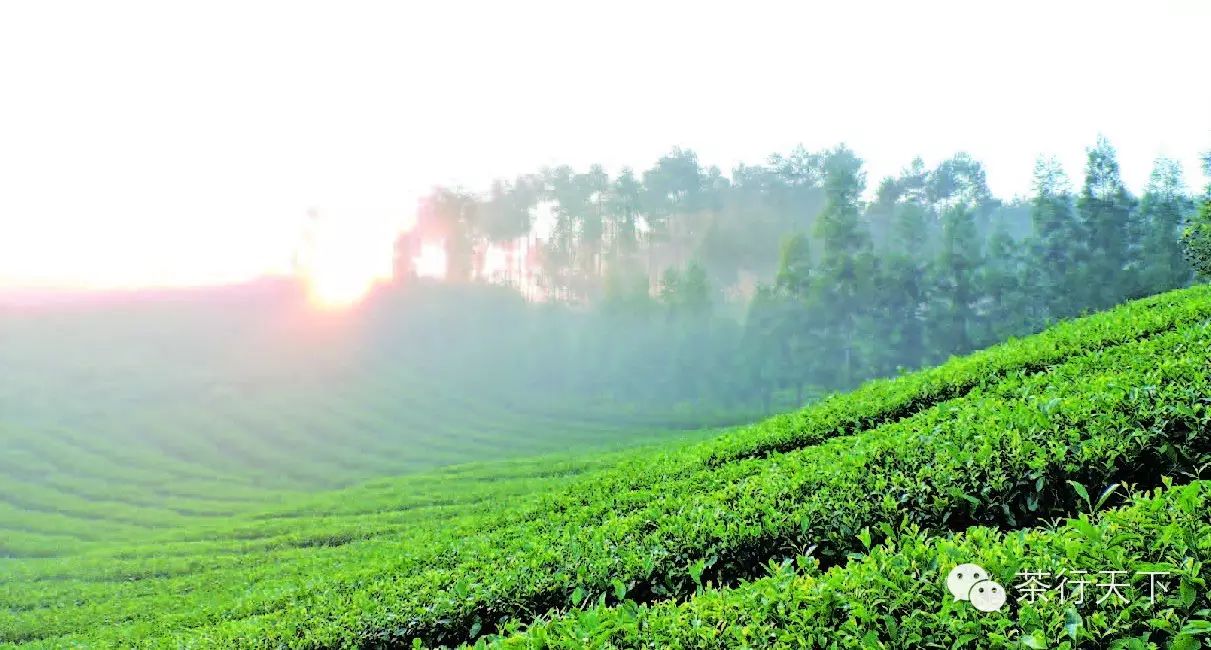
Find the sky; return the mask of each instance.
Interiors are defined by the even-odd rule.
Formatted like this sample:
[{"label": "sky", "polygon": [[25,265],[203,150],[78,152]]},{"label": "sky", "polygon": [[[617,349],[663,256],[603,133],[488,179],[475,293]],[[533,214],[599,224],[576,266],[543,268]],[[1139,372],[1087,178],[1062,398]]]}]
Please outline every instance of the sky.
[{"label": "sky", "polygon": [[803,145],[814,150],[845,142],[866,160],[870,186],[920,155],[930,164],[963,149],[985,163],[993,192],[1004,197],[1028,192],[1033,161],[1039,154],[1057,154],[1078,183],[1085,149],[1102,132],[1118,149],[1127,185],[1140,192],[1157,154],[1182,161],[1190,186],[1200,186],[1197,153],[1211,147],[1211,97],[1205,41],[1211,22],[1211,1],[831,2],[306,2],[41,2],[0,2],[0,287],[100,288],[224,283],[289,271],[317,217],[343,257],[376,269],[389,268],[392,234],[412,221],[416,198],[436,182],[485,189],[489,181],[555,164],[645,167],[676,145],[725,170]]}]

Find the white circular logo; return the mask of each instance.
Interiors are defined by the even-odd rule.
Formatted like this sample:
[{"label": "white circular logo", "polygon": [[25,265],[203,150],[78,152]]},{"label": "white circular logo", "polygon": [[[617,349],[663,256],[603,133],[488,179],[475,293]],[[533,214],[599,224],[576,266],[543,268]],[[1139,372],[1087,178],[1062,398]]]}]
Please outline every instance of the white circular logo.
[{"label": "white circular logo", "polygon": [[956,600],[968,600],[970,591],[973,585],[978,582],[988,580],[990,576],[987,571],[980,566],[975,564],[968,563],[958,565],[951,570],[947,577],[947,588]]},{"label": "white circular logo", "polygon": [[983,580],[973,584],[968,594],[968,599],[977,610],[984,612],[998,611],[1006,602],[1006,594],[1003,586],[992,580]]}]

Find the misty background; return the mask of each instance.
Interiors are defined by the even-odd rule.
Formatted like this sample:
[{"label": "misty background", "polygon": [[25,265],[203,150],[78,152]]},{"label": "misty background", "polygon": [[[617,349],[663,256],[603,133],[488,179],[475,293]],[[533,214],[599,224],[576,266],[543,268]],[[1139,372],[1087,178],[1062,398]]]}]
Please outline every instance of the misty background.
[{"label": "misty background", "polygon": [[[1040,329],[1051,322],[1191,283],[1208,247],[1204,194],[1191,189],[1178,162],[1160,158],[1142,196],[1126,190],[1112,143],[1100,137],[1087,148],[1084,175],[1073,183],[1052,157],[1036,161],[1032,195],[1004,201],[991,194],[981,162],[961,152],[932,167],[917,159],[877,183],[870,201],[863,160],[844,144],[816,152],[800,148],[724,174],[687,149],[674,149],[650,168],[609,175],[599,168],[552,167],[493,183],[484,191],[438,187],[418,205],[416,226],[395,239],[396,273],[358,303],[334,311],[318,308],[297,279],[271,279],[224,287],[93,294],[91,301],[6,306],[0,314],[0,401],[13,475],[42,472],[36,461],[49,434],[144,455],[146,463],[183,463],[183,477],[233,471],[253,483],[289,487],[328,485],[420,467],[521,454],[653,441],[747,421],[798,406],[872,378],[890,376]],[[419,274],[417,252],[440,245],[442,265]],[[534,233],[545,218],[545,239]]]},{"label": "misty background", "polygon": [[[742,12],[725,3],[444,3],[437,5],[214,2],[188,9],[150,2],[5,4],[0,14],[0,374],[4,469],[35,483],[72,485],[97,456],[122,455],[158,479],[153,494],[171,494],[173,480],[207,476],[293,487],[340,483],[437,464],[706,433],[1038,329],[1047,323],[1194,281],[1206,237],[1200,155],[1211,140],[1211,89],[1200,77],[1207,3],[1171,0],[1142,11],[1131,2],[897,3],[870,1],[844,4],[758,2]],[[330,305],[314,304],[318,284],[332,292]]]}]

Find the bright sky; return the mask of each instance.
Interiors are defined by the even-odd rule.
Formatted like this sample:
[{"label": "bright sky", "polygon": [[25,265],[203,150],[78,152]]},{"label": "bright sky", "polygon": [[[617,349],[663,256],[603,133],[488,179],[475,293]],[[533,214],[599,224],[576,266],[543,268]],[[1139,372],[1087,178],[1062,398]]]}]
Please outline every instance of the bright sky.
[{"label": "bright sky", "polygon": [[571,2],[95,2],[38,1],[0,3],[0,286],[128,286],[225,282],[290,268],[310,207],[318,207],[345,250],[362,251],[376,269],[389,260],[391,232],[409,220],[416,197],[434,182],[481,188],[490,180],[554,163],[646,166],[676,144],[725,169],[803,144],[812,150],[845,141],[867,160],[872,183],[920,154],[932,163],[962,148],[986,163],[993,191],[1003,196],[1027,192],[1033,160],[1040,153],[1058,153],[1077,182],[1084,150],[1101,131],[1118,147],[1128,185],[1141,190],[1156,154],[1180,158],[1192,185],[1198,182],[1197,152],[1211,147],[1211,84],[1207,84],[1206,36],[1211,25],[1211,1],[1051,2]]}]

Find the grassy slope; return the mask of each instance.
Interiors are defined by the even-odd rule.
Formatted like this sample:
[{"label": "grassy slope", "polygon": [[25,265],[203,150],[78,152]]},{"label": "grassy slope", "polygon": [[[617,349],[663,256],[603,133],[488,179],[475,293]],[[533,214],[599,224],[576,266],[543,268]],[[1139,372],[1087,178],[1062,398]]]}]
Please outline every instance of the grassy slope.
[{"label": "grassy slope", "polygon": [[365,364],[365,351],[357,349],[362,324],[355,317],[319,316],[290,303],[254,304],[166,300],[0,315],[0,557],[65,557],[113,542],[154,539],[166,531],[259,511],[322,490],[354,485],[375,477],[403,475],[454,463],[524,457],[576,449],[607,450],[649,441],[700,437],[706,433],[684,430],[669,415],[639,413],[616,417],[596,409],[546,403],[541,396],[518,397],[493,386],[448,386],[387,359]]},{"label": "grassy slope", "polygon": [[[415,638],[452,643],[531,619],[549,609],[685,598],[707,583],[731,585],[813,545],[828,564],[842,562],[856,549],[858,531],[896,522],[943,532],[975,522],[1013,528],[1072,511],[1075,501],[1065,479],[1100,485],[1137,476],[1139,467],[1162,467],[1175,475],[1206,459],[1211,290],[1203,287],[1152,298],[895,380],[876,382],[811,408],[696,445],[620,453],[608,458],[495,464],[400,480],[381,480],[338,494],[286,499],[270,512],[251,511],[161,531],[154,545],[97,544],[71,557],[0,561],[0,641],[38,646],[99,645],[318,647],[407,643]],[[110,517],[105,525],[134,525]]]}]

